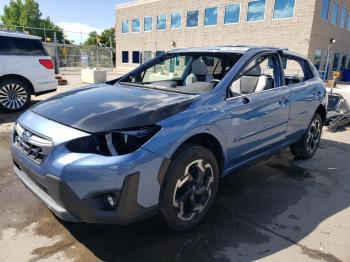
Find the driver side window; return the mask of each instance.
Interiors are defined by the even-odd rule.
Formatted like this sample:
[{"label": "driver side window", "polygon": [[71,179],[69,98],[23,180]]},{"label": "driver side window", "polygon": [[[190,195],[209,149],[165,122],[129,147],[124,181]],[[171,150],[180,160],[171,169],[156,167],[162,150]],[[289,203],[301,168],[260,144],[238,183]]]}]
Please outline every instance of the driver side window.
[{"label": "driver side window", "polygon": [[237,96],[250,94],[259,92],[274,88],[276,87],[276,69],[278,65],[277,59],[275,55],[264,55],[256,58],[248,64],[240,75],[241,76],[230,85],[231,96]]}]

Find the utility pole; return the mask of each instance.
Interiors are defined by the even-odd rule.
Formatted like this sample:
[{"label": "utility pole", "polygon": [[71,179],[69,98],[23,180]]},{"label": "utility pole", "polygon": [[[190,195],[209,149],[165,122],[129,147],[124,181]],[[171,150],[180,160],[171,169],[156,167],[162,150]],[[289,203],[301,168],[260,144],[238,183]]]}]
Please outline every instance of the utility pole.
[{"label": "utility pole", "polygon": [[330,57],[330,53],[331,47],[336,41],[336,39],[332,39],[334,38],[330,39],[330,41],[327,52],[327,57],[326,61],[325,72],[323,76],[323,80],[325,81],[328,77],[330,67],[329,63]]},{"label": "utility pole", "polygon": [[46,31],[46,27],[44,22],[44,38],[45,38],[44,42],[46,43],[47,38]]},{"label": "utility pole", "polygon": [[55,62],[55,74],[59,74],[60,73],[59,70],[59,61],[57,42],[57,38],[56,31],[54,31],[54,46]]}]

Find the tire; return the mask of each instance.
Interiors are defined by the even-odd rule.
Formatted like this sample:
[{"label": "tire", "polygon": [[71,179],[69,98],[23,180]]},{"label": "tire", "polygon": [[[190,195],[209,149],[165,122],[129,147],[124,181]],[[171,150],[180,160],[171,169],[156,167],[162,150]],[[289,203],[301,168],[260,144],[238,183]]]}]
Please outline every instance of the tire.
[{"label": "tire", "polygon": [[301,139],[290,147],[292,152],[297,159],[301,159],[304,160],[309,159],[316,153],[320,140],[323,126],[323,122],[321,116],[317,113],[315,113],[307,130]]},{"label": "tire", "polygon": [[0,81],[0,110],[6,112],[16,112],[21,111],[25,109],[30,105],[31,97],[31,93],[28,84],[19,79],[11,78]]},{"label": "tire", "polygon": [[[183,147],[176,154],[169,166],[160,193],[160,207],[161,215],[166,224],[175,231],[186,231],[199,223],[208,212],[212,205],[216,195],[219,183],[219,170],[217,161],[212,152],[202,146],[189,144]],[[200,172],[202,166],[205,172]],[[183,200],[179,200],[181,196]]]}]

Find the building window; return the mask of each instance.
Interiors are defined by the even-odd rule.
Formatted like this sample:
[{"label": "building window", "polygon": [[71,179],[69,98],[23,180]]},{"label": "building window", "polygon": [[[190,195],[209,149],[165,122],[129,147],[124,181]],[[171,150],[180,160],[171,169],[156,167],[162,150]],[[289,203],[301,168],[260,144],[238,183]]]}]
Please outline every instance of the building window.
[{"label": "building window", "polygon": [[349,14],[347,22],[347,30],[350,31],[350,14]]},{"label": "building window", "polygon": [[217,25],[218,13],[218,9],[217,7],[214,7],[210,8],[206,8],[205,10],[204,25],[207,26],[213,25]]},{"label": "building window", "polygon": [[140,20],[138,17],[137,19],[133,19],[132,22],[132,32],[140,32]]},{"label": "building window", "polygon": [[199,13],[198,10],[193,10],[195,11],[188,11],[187,14],[187,27],[194,27],[198,26],[198,17]]},{"label": "building window", "polygon": [[316,49],[314,55],[314,64],[318,71],[320,69],[322,54],[322,50],[320,49]]},{"label": "building window", "polygon": [[127,51],[122,51],[122,63],[129,63],[129,52]]},{"label": "building window", "polygon": [[166,15],[158,15],[157,18],[157,30],[166,30]]},{"label": "building window", "polygon": [[321,19],[326,20],[326,22],[329,18],[329,14],[330,0],[323,0],[322,4],[321,13]]},{"label": "building window", "polygon": [[137,64],[141,63],[140,62],[140,52],[138,51],[133,51],[132,54],[132,63]]},{"label": "building window", "polygon": [[332,69],[333,71],[337,71],[338,69],[340,57],[340,53],[335,53],[334,56],[333,64]]},{"label": "building window", "polygon": [[240,4],[231,4],[233,5],[229,5],[225,6],[224,24],[230,24],[239,23],[240,19]]},{"label": "building window", "polygon": [[345,53],[342,57],[341,64],[341,69],[346,68],[346,64],[348,59],[348,55],[346,54]]},{"label": "building window", "polygon": [[181,28],[182,21],[181,20],[181,13],[177,12],[176,13],[172,13],[171,16],[171,29],[176,29]]},{"label": "building window", "polygon": [[144,31],[147,32],[152,31],[152,24],[153,20],[152,17],[145,17],[144,20]]},{"label": "building window", "polygon": [[341,69],[342,69],[346,67],[346,63],[348,58],[348,56],[349,55],[345,54],[344,55],[342,58],[341,65]]},{"label": "building window", "polygon": [[347,9],[344,7],[342,7],[341,11],[340,22],[339,24],[340,28],[344,29],[345,27],[346,18],[347,14]]},{"label": "building window", "polygon": [[255,21],[260,21],[264,20],[265,16],[265,10],[266,0],[250,0],[248,3],[247,20],[248,22]]},{"label": "building window", "polygon": [[332,24],[337,25],[338,21],[339,5],[336,1],[335,3],[334,1],[332,11],[332,16],[331,20]]},{"label": "building window", "polygon": [[295,0],[275,0],[274,10],[273,17],[275,19],[284,19],[294,17]]},{"label": "building window", "polygon": [[123,20],[122,23],[122,33],[128,33],[129,31],[129,20]]}]

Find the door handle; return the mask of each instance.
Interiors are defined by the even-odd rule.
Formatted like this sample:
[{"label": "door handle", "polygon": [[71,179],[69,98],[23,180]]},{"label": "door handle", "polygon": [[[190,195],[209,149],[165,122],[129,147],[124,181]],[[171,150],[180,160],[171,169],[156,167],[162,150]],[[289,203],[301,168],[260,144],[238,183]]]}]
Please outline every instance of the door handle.
[{"label": "door handle", "polygon": [[282,105],[287,105],[289,103],[289,99],[287,97],[283,97],[279,100],[279,104]]},{"label": "door handle", "polygon": [[250,101],[247,97],[244,97],[242,98],[243,104],[248,104]]}]

